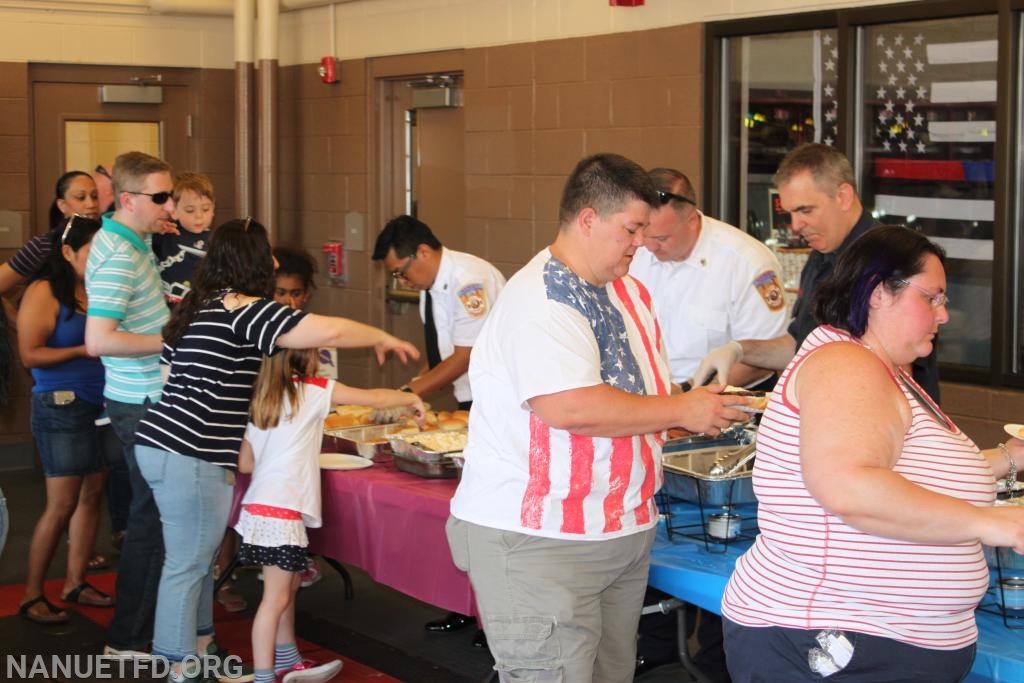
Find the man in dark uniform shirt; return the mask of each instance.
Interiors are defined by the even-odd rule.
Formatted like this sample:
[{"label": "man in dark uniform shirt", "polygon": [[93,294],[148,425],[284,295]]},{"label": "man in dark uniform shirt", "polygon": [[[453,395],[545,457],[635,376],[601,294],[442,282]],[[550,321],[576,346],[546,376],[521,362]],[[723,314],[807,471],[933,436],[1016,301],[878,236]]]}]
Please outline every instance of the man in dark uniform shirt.
[{"label": "man in dark uniform shirt", "polygon": [[[849,161],[842,153],[830,146],[811,143],[795,148],[783,160],[774,177],[782,208],[791,214],[791,231],[803,237],[813,250],[801,272],[799,296],[793,310],[793,318],[785,335],[769,340],[736,340],[709,352],[694,374],[694,385],[701,385],[715,374],[725,378],[733,364],[742,360],[746,364],[780,371],[784,369],[806,337],[818,324],[813,317],[813,297],[818,287],[832,272],[839,255],[863,233],[879,224],[863,208],[856,191],[854,173]],[[931,354],[914,362],[912,372],[915,381],[938,403],[939,397],[937,357],[934,347]]]}]

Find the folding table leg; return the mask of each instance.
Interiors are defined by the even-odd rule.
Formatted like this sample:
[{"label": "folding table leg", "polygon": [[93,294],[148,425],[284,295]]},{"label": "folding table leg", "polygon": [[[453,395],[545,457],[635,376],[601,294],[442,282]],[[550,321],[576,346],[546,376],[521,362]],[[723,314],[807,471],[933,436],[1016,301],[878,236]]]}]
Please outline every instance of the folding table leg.
[{"label": "folding table leg", "polygon": [[321,556],[326,562],[340,574],[344,584],[344,595],[345,599],[350,600],[353,598],[353,586],[351,577],[346,568],[339,562],[331,558],[325,556]]},{"label": "folding table leg", "polygon": [[686,633],[687,633],[688,621],[687,611],[684,605],[676,608],[677,616],[677,647],[680,661],[691,677],[698,683],[711,683],[710,679],[699,669],[690,656]]}]

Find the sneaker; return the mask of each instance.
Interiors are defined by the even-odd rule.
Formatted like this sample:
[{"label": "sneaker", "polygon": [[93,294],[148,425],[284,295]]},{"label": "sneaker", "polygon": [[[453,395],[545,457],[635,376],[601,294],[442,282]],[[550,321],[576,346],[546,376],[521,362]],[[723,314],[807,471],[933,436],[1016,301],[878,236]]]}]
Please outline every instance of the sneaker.
[{"label": "sneaker", "polygon": [[128,649],[116,649],[106,644],[103,649],[103,657],[134,659],[145,659],[147,660],[151,658],[151,654],[147,652]]},{"label": "sneaker", "polygon": [[306,588],[316,583],[323,577],[319,566],[315,558],[309,557],[307,561],[307,569],[300,573],[300,588]]},{"label": "sneaker", "polygon": [[340,660],[334,660],[321,665],[312,660],[307,659],[282,672],[278,672],[277,675],[281,683],[324,683],[331,680],[341,671],[343,664]]},{"label": "sneaker", "polygon": [[216,660],[214,665],[219,673],[217,680],[221,683],[249,683],[255,679],[254,669],[250,666],[240,662],[236,657],[230,661],[226,661],[229,656],[229,651],[218,646],[215,642],[211,642],[207,647],[204,657]]},{"label": "sneaker", "polygon": [[189,675],[184,672],[175,673],[173,672],[168,673],[166,679],[166,683],[219,683],[217,678],[204,677],[201,671],[197,671],[194,675]]}]

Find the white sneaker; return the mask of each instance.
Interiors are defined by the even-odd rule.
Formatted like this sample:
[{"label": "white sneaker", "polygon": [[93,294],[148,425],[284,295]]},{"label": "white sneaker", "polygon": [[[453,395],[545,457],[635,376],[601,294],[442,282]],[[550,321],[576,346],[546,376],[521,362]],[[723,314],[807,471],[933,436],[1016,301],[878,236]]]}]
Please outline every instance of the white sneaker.
[{"label": "white sneaker", "polygon": [[152,655],[148,652],[125,649],[121,650],[115,649],[106,644],[103,650],[103,656],[114,658],[137,659],[142,659],[146,660],[150,659]]},{"label": "white sneaker", "polygon": [[339,659],[319,665],[313,660],[306,659],[282,674],[278,674],[282,683],[325,683],[333,678],[341,671],[343,664]]}]

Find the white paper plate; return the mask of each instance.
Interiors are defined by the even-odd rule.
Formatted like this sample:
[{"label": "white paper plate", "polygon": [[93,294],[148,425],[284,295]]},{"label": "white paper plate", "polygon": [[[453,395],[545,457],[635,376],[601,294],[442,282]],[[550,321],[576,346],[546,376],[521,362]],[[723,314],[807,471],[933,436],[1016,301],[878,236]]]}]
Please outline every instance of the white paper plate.
[{"label": "white paper plate", "polygon": [[373,461],[356,455],[341,453],[320,453],[320,468],[331,470],[347,470],[368,468],[374,465]]},{"label": "white paper plate", "polygon": [[1004,424],[1004,429],[1011,437],[1020,438],[1024,438],[1024,425],[1018,424]]}]

